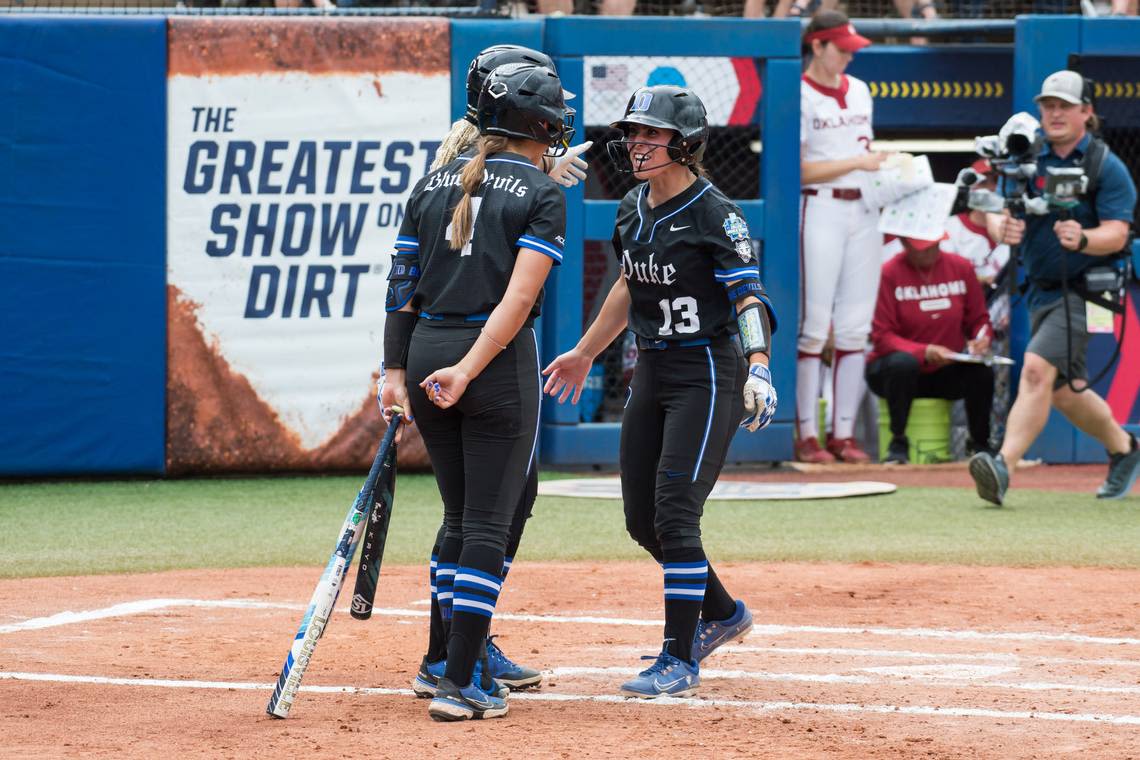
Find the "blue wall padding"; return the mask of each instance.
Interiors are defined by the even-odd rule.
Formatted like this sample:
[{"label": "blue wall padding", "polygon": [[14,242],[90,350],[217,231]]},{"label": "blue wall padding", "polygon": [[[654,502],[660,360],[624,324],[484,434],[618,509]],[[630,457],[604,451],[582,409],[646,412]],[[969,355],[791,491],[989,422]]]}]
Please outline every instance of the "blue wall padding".
[{"label": "blue wall padding", "polygon": [[165,401],[165,144],[166,28],[164,19],[52,18],[0,18],[0,312],[3,316],[0,370],[0,475],[161,473],[164,467]]}]

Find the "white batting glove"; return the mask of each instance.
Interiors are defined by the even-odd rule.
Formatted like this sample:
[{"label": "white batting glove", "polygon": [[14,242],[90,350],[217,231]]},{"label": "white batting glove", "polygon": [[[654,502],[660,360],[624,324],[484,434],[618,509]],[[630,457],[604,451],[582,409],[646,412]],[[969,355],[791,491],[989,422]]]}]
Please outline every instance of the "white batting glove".
[{"label": "white batting glove", "polygon": [[752,432],[765,427],[773,420],[777,406],[777,395],[773,385],[770,369],[766,365],[755,363],[750,366],[747,379],[743,391],[746,416],[739,425]]},{"label": "white batting glove", "polygon": [[587,141],[576,146],[570,147],[549,172],[549,176],[561,185],[568,188],[572,187],[585,180],[588,163],[579,156],[592,146],[592,141]]}]

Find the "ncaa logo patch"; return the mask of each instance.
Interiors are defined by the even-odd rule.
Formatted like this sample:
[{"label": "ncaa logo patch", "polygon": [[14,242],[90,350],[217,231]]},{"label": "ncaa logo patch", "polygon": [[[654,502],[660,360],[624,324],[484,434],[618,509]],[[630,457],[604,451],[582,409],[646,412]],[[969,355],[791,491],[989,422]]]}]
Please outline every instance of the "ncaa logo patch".
[{"label": "ncaa logo patch", "polygon": [[648,111],[653,98],[653,92],[646,90],[641,90],[634,95],[633,102],[630,108],[630,112],[643,112]]},{"label": "ncaa logo patch", "polygon": [[734,212],[731,212],[722,224],[726,235],[731,242],[747,241],[749,237],[749,232],[746,222]]}]

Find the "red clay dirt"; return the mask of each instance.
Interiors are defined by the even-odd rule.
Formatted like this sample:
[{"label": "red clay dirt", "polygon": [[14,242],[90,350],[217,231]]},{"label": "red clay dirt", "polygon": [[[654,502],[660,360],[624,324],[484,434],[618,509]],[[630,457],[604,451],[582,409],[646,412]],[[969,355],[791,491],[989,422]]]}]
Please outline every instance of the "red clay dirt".
[{"label": "red clay dirt", "polygon": [[[873,758],[886,757],[1140,757],[1140,570],[991,568],[942,566],[725,563],[717,572],[754,610],[758,627],[742,644],[717,652],[702,665],[704,682],[693,705],[604,702],[659,641],[661,616],[660,571],[652,562],[551,564],[518,562],[500,600],[500,613],[544,616],[540,621],[496,620],[504,650],[521,661],[554,671],[539,690],[512,698],[510,715],[498,721],[441,725],[428,720],[425,702],[400,694],[302,692],[286,722],[266,717],[265,704],[320,568],[260,569],[0,581],[0,679],[0,735],[5,757],[267,757],[484,758],[719,757]],[[361,623],[338,610],[317,649],[305,685],[407,689],[426,640],[426,569],[394,566],[383,570],[377,607],[392,610]],[[147,612],[20,630],[24,620],[157,598],[230,601],[231,607],[167,605]],[[33,680],[18,673],[120,678],[125,684]],[[588,623],[564,620],[582,615],[605,619]]]},{"label": "red clay dirt", "polygon": [[[799,463],[784,463],[770,469],[754,468],[725,470],[724,479],[766,482],[802,482],[806,480],[835,481],[871,480],[893,483],[901,487],[928,487],[932,488],[953,487],[974,489],[974,484],[968,473],[965,461],[933,465],[883,465],[879,464],[855,465],[840,463],[828,465],[811,465]],[[1072,465],[1059,465],[1032,463],[1019,466],[1012,475],[1011,488],[1085,493],[1094,494],[1106,476],[1108,464]]]}]

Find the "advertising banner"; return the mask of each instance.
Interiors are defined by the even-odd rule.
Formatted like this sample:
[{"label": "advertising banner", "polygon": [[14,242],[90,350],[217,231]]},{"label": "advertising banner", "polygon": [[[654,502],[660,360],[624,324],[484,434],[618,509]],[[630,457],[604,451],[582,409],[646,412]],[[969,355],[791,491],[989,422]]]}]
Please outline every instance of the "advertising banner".
[{"label": "advertising banner", "polygon": [[[170,21],[168,87],[168,365],[167,466],[169,473],[367,468],[383,425],[372,394],[371,375],[381,359],[386,281],[393,245],[412,186],[424,175],[449,124],[449,27],[445,19],[323,19],[175,18]],[[401,448],[402,462],[419,445]]]}]

